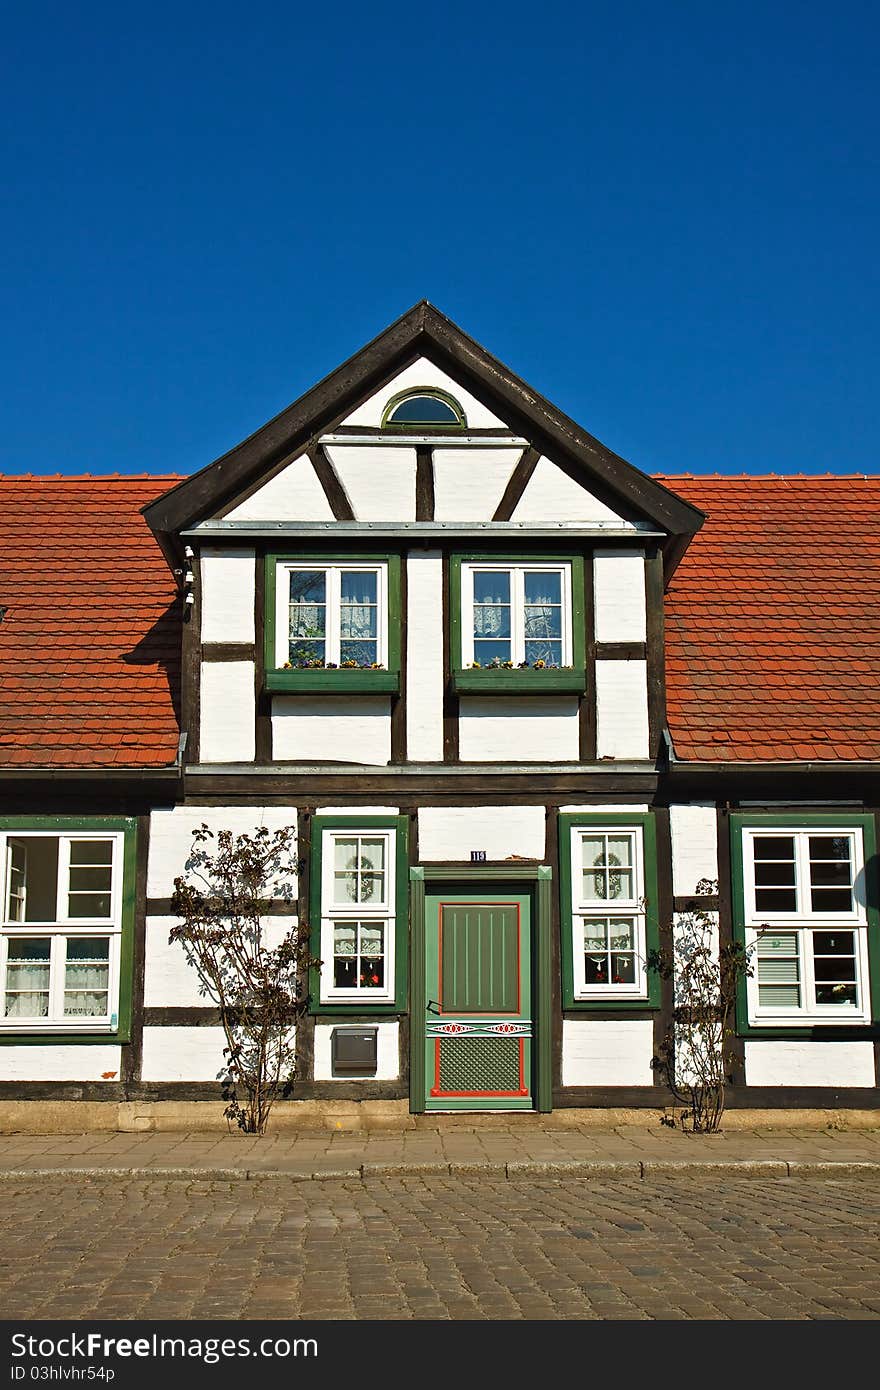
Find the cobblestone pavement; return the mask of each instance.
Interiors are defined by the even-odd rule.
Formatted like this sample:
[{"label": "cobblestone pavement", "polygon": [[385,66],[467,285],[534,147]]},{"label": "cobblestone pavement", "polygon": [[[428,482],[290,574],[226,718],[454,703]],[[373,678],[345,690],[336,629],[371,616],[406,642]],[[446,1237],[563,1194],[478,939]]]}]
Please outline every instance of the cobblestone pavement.
[{"label": "cobblestone pavement", "polygon": [[880,1191],[875,1180],[820,1181],[723,1177],[717,1180],[502,1180],[463,1176],[314,1182],[275,1178],[223,1181],[115,1178],[7,1179],[0,1209],[0,1305],[5,1319],[448,1319],[872,1319],[880,1315]]}]

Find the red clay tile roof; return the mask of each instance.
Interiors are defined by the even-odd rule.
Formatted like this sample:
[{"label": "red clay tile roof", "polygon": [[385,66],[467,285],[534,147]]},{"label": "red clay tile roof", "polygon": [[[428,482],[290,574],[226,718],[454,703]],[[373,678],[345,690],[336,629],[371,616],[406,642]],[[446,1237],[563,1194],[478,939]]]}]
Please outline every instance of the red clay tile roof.
[{"label": "red clay tile roof", "polygon": [[90,477],[0,477],[0,603],[8,608],[0,624],[0,766],[103,767],[150,767],[174,763],[178,743],[179,600],[166,562],[138,509],[179,480],[175,477],[131,476]]},{"label": "red clay tile roof", "polygon": [[880,752],[880,476],[663,476],[659,480],[708,514],[707,521],[690,546],[672,580],[666,602],[668,718],[676,754],[680,759],[732,762],[743,760],[876,760]]},{"label": "red clay tile roof", "polygon": [[[880,759],[880,477],[662,476],[658,479],[709,516],[673,577],[666,603],[668,711],[677,758],[714,761]],[[174,762],[178,739],[179,603],[167,565],[138,509],[180,480],[174,476],[0,477],[0,603],[9,609],[0,624],[0,766],[155,767]]]}]

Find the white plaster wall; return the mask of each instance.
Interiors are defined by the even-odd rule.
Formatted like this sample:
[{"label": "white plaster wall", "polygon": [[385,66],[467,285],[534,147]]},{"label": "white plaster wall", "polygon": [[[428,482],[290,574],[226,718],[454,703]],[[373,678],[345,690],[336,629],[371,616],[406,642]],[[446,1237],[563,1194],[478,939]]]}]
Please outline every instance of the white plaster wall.
[{"label": "white plaster wall", "polygon": [[223,1048],[225,1044],[223,1029],[218,1026],[199,1027],[181,1026],[144,1027],[143,1034],[142,1080],[147,1081],[214,1081],[224,1070]]},{"label": "white plaster wall", "polygon": [[639,804],[632,803],[623,804],[590,803],[588,804],[576,804],[559,806],[560,813],[567,814],[579,814],[584,813],[593,815],[614,814],[629,814],[636,815],[648,813],[651,808],[647,803]]},{"label": "white plaster wall", "polygon": [[649,757],[649,735],[647,689],[647,663],[642,660],[622,660],[606,661],[596,660],[597,758],[639,759]]},{"label": "white plaster wall", "polygon": [[420,808],[418,814],[419,840],[419,856],[421,860],[469,860],[471,849],[486,850],[488,860],[504,860],[513,855],[533,859],[543,859],[545,850],[545,827],[546,815],[544,806],[459,806]]},{"label": "white plaster wall", "polygon": [[579,752],[578,699],[559,696],[513,696],[509,698],[493,697],[463,697],[460,702],[459,740],[461,760],[467,762],[506,762],[577,761]]},{"label": "white plaster wall", "polygon": [[[151,916],[146,919],[144,998],[145,1007],[210,1008],[215,1006],[215,1002],[208,993],[201,990],[197,972],[188,962],[181,943],[169,944],[169,932],[179,919],[172,916]],[[285,934],[297,921],[296,916],[286,917],[266,917],[262,923],[264,943],[269,950],[278,945]]]},{"label": "white plaster wall", "polygon": [[350,501],[356,521],[415,521],[416,453],[414,448],[370,445],[337,446],[328,446],[327,451]]},{"label": "white plaster wall", "polygon": [[225,520],[310,521],[333,520],[333,513],[310,459],[303,454],[282,469],[262,487],[228,513]]},{"label": "white plaster wall", "polygon": [[522,454],[522,449],[497,449],[461,447],[457,449],[435,448],[433,454],[435,501],[435,520],[479,521],[492,519],[512,473]]},{"label": "white plaster wall", "polygon": [[596,551],[594,558],[595,636],[598,642],[642,642],[646,640],[646,601],[644,552],[640,550],[609,549]]},{"label": "white plaster wall", "polygon": [[201,637],[203,642],[253,642],[255,635],[254,612],[255,590],[255,554],[252,548],[226,548],[204,547],[201,553]]},{"label": "white plaster wall", "polygon": [[[296,809],[292,807],[226,806],[199,805],[153,810],[151,814],[147,882],[147,898],[169,898],[173,892],[175,878],[184,873],[192,848],[192,832],[204,823],[214,832],[227,828],[234,834],[251,834],[262,825],[272,831],[289,827],[296,829],[297,819]],[[295,860],[286,879],[294,896],[298,890]]]},{"label": "white plaster wall", "polygon": [[55,1044],[18,1046],[11,1044],[0,1049],[0,1081],[49,1081],[118,1082],[120,1078],[121,1060],[121,1046],[109,1044],[105,1045]]},{"label": "white plaster wall", "polygon": [[338,1027],[343,1020],[335,1024],[316,1023],[314,1037],[314,1077],[315,1081],[340,1080],[396,1080],[399,1076],[399,1025],[398,1021],[378,1023],[377,1028],[377,1069],[375,1073],[361,1077],[351,1076],[334,1078],[332,1072],[331,1049],[331,1034],[334,1026]]},{"label": "white plaster wall", "polygon": [[873,1044],[869,1041],[823,1041],[747,1040],[745,1044],[745,1075],[747,1084],[753,1086],[798,1086],[873,1087],[875,1083]]},{"label": "white plaster wall", "polygon": [[424,386],[434,386],[453,396],[464,410],[468,426],[472,428],[504,428],[505,424],[474,396],[440,368],[423,356],[404,369],[392,380],[350,414],[341,424],[348,426],[380,426],[386,405],[390,399],[401,392]]},{"label": "white plaster wall", "polygon": [[272,705],[273,759],[386,765],[391,761],[391,730],[390,699],[386,697],[359,696],[354,699],[343,696],[285,696],[273,698]]},{"label": "white plaster wall", "polygon": [[522,496],[512,515],[514,521],[570,522],[575,521],[612,521],[624,524],[619,516],[596,498],[584,487],[572,479],[543,455],[539,460]]},{"label": "white plaster wall", "polygon": [[670,805],[670,823],[672,850],[673,892],[677,896],[686,896],[694,893],[700,879],[718,880],[718,873],[716,808],[713,802]]},{"label": "white plaster wall", "polygon": [[201,664],[200,713],[200,763],[250,762],[255,758],[255,679],[253,662],[213,662]]},{"label": "white plaster wall", "polygon": [[563,1086],[649,1086],[653,1084],[653,1073],[650,1065],[653,1054],[653,1025],[651,1020],[585,1020],[563,1020],[562,1081]]},{"label": "white plaster wall", "polygon": [[439,551],[410,552],[407,558],[407,664],[406,715],[407,759],[416,762],[443,761],[443,643],[440,628],[443,603],[442,559]]},{"label": "white plaster wall", "polygon": [[346,806],[320,806],[316,808],[315,814],[321,816],[390,816],[399,814],[399,807],[393,806],[375,806],[350,805]]}]

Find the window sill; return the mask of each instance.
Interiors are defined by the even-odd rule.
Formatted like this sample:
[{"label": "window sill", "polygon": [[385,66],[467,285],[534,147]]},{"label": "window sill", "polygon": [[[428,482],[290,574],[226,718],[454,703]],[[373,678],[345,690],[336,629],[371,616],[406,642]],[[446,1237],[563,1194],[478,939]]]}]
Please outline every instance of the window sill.
[{"label": "window sill", "polygon": [[484,668],[478,669],[455,670],[452,675],[452,687],[455,692],[486,695],[527,694],[534,695],[568,693],[583,693],[586,688],[586,672],[582,669],[497,669]]},{"label": "window sill", "polygon": [[660,1009],[659,1002],[644,995],[640,997],[610,995],[604,998],[592,997],[588,999],[577,998],[566,1000],[563,1005],[564,1012],[585,1012],[607,1010],[632,1010],[644,1012]]},{"label": "window sill", "polygon": [[351,668],[347,669],[304,669],[267,671],[265,679],[265,687],[268,693],[282,693],[295,694],[307,692],[316,692],[350,694],[395,694],[399,692],[399,673],[392,671]]},{"label": "window sill", "polygon": [[20,1045],[43,1044],[66,1045],[126,1044],[130,1041],[130,1034],[128,1029],[121,1030],[115,1029],[102,1032],[97,1030],[81,1031],[52,1029],[38,1030],[31,1029],[19,1031],[4,1027],[0,1032],[0,1046],[13,1044]]}]

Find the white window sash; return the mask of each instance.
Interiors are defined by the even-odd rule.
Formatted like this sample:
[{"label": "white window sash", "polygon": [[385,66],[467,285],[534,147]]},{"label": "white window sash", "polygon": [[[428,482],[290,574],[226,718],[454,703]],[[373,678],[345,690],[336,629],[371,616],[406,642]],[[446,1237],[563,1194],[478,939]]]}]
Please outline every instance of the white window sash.
[{"label": "white window sash", "polygon": [[[643,833],[640,826],[590,825],[572,826],[569,845],[572,896],[571,900],[574,998],[580,1000],[644,999],[648,994]],[[592,918],[613,920],[616,916],[634,921],[634,942],[635,980],[632,984],[587,984],[585,977],[584,927]],[[630,898],[616,898],[603,903],[582,897],[583,854],[582,838],[597,835],[629,838],[631,845],[633,892]]]},{"label": "white window sash", "polygon": [[292,572],[305,571],[325,574],[325,662],[340,664],[341,640],[341,575],[343,571],[375,574],[377,578],[377,663],[384,667],[388,667],[388,578],[387,565],[358,562],[331,564],[303,561],[279,561],[276,568],[276,594],[275,615],[276,649],[275,654],[276,668],[282,668],[289,659],[289,576]]},{"label": "white window sash", "polygon": [[[64,1003],[66,972],[67,938],[77,936],[75,932],[39,928],[29,925],[28,929],[5,933],[0,938],[0,1031],[9,1032],[85,1033],[114,1032],[117,1026],[120,974],[121,936],[105,929],[97,930],[93,927],[85,935],[109,939],[108,1001],[107,1014],[73,1018],[64,1014]],[[4,1014],[8,971],[8,947],[10,941],[48,939],[50,943],[49,1010],[48,1017],[33,1018],[17,1017],[7,1018]]]},{"label": "white window sash", "polygon": [[[864,896],[864,856],[861,830],[856,828],[827,826],[823,825],[809,828],[787,828],[783,826],[750,827],[742,831],[745,925],[758,926],[765,922],[773,925],[810,926],[840,926],[845,924],[866,925],[867,920]],[[850,842],[852,879],[852,909],[848,911],[812,910],[810,892],[809,840],[811,836],[847,838]],[[771,836],[793,837],[795,848],[795,883],[797,907],[795,911],[770,912],[756,908],[754,839]]]},{"label": "white window sash", "polygon": [[[746,980],[750,1022],[814,1021],[837,1022],[843,1025],[866,1022],[871,1019],[867,928],[836,923],[821,923],[811,926],[786,926],[785,930],[794,932],[797,943],[801,1005],[761,1005],[759,998],[759,968],[756,951],[760,930],[752,927],[746,927],[746,947],[756,949],[752,959],[753,975]],[[818,1004],[815,998],[815,955],[812,938],[815,932],[835,929],[852,930],[854,941],[855,967],[858,1004],[854,1006]]]},{"label": "white window sash", "polygon": [[515,564],[473,562],[461,564],[461,660],[463,669],[474,663],[474,575],[478,573],[502,573],[510,575],[511,623],[511,659],[515,667],[525,660],[525,574],[534,572],[559,574],[561,578],[561,666],[572,665],[572,613],[571,564],[565,564],[536,562]]},{"label": "white window sash", "polygon": [[[353,828],[324,829],[322,837],[321,928],[321,1001],[328,1003],[387,1003],[395,1000],[396,870],[396,831],[389,828]],[[384,984],[382,988],[339,988],[334,985],[334,923],[340,921],[369,921],[382,922],[384,938]],[[334,878],[336,841],[346,839],[381,839],[384,843],[384,860],[385,868],[382,899],[364,903],[335,903],[334,898],[335,883]]]}]

